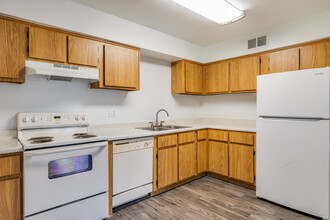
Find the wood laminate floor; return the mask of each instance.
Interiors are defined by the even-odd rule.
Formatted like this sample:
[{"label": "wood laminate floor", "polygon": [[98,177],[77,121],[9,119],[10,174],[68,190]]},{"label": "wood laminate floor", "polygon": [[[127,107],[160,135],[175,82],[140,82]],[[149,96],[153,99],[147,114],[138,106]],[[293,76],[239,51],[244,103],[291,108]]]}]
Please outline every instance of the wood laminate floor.
[{"label": "wood laminate floor", "polygon": [[252,220],[302,220],[315,219],[310,217],[273,204],[257,198],[254,191],[207,176],[194,181],[169,191],[142,201],[133,205],[120,210],[114,213],[108,220],[157,219],[206,219],[235,220],[245,219]]}]

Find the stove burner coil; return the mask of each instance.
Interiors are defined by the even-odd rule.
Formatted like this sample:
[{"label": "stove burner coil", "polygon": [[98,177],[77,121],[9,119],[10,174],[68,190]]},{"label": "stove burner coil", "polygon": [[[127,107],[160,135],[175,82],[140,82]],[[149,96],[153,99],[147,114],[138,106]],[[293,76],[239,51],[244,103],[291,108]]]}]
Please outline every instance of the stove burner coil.
[{"label": "stove burner coil", "polygon": [[90,138],[97,137],[97,135],[85,133],[77,133],[73,135],[73,137],[79,139]]},{"label": "stove burner coil", "polygon": [[53,141],[54,137],[48,136],[43,136],[41,137],[35,137],[28,139],[29,142],[30,140],[32,144],[42,143],[51,142]]}]

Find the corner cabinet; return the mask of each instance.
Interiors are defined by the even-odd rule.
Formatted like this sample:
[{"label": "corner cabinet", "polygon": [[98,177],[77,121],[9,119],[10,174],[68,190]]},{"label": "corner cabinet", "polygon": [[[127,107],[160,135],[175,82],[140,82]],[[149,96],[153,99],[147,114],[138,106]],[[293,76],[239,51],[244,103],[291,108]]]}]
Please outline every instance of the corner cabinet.
[{"label": "corner cabinet", "polygon": [[22,153],[13,153],[9,154],[1,154],[0,157],[0,218],[6,220],[18,220],[23,219],[23,215],[22,210],[23,212],[22,183]]},{"label": "corner cabinet", "polygon": [[140,89],[140,50],[135,48],[131,48],[123,46],[110,44],[104,44],[104,67],[103,71],[100,71],[100,81],[92,84],[91,88],[115,89],[133,91]]},{"label": "corner cabinet", "polygon": [[191,62],[189,61],[183,60],[176,62],[172,63],[171,68],[171,88],[172,94],[202,94],[203,92],[203,65],[198,63]]},{"label": "corner cabinet", "polygon": [[26,25],[7,20],[2,19],[0,18],[0,71],[0,81],[5,82],[20,83],[24,83],[25,79],[25,62],[27,55],[27,27]]},{"label": "corner cabinet", "polygon": [[300,48],[300,69],[304,69],[319,68],[323,67],[330,66],[330,40],[322,42],[321,42],[309,45],[303,46]]}]

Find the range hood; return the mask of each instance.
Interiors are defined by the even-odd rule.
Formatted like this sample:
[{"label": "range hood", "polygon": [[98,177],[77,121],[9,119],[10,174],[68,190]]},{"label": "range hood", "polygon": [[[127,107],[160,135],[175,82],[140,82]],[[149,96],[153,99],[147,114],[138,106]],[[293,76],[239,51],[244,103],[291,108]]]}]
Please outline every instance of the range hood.
[{"label": "range hood", "polygon": [[46,76],[47,80],[73,81],[73,79],[83,79],[95,81],[99,81],[99,70],[95,68],[80,67],[62,64],[49,63],[43,62],[26,60],[25,65],[26,75],[33,75]]}]

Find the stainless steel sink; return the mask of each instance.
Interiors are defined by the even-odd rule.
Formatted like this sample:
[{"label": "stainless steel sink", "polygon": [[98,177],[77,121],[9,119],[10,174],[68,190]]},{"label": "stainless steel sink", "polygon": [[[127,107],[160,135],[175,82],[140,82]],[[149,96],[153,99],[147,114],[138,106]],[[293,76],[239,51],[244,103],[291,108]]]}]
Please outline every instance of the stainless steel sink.
[{"label": "stainless steel sink", "polygon": [[153,131],[163,131],[170,130],[179,129],[186,128],[190,128],[190,126],[185,126],[169,125],[163,125],[165,126],[157,127],[139,127],[135,129],[139,129]]},{"label": "stainless steel sink", "polygon": [[191,126],[185,126],[171,125],[164,125],[163,128],[172,129],[178,129],[187,128],[191,128]]},{"label": "stainless steel sink", "polygon": [[137,127],[139,128],[135,128],[138,129],[146,130],[155,131],[159,131],[170,130],[170,129],[162,127]]}]

